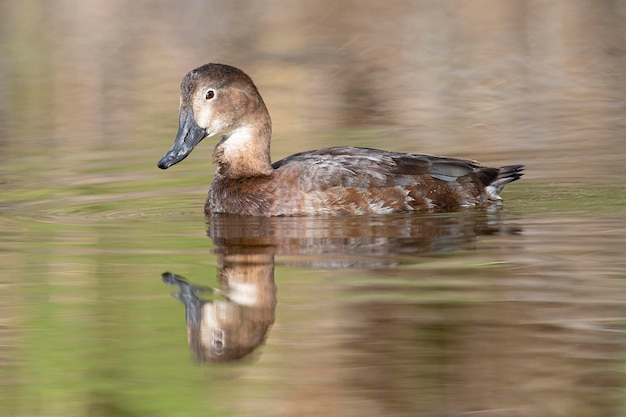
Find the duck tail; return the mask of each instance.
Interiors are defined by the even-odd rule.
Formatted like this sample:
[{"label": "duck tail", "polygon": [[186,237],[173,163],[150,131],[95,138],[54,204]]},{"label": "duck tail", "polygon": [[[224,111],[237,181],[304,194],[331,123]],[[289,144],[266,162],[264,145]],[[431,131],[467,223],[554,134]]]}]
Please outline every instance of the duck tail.
[{"label": "duck tail", "polygon": [[514,165],[509,165],[498,168],[498,174],[495,180],[491,184],[486,187],[487,194],[491,200],[501,200],[500,193],[505,185],[512,182],[516,181],[522,177],[525,166],[520,164]]}]

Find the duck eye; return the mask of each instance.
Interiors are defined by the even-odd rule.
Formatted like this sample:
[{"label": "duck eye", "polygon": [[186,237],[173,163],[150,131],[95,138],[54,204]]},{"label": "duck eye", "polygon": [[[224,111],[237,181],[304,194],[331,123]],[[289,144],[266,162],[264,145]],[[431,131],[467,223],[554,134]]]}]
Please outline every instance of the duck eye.
[{"label": "duck eye", "polygon": [[210,89],[206,91],[205,95],[205,99],[208,100],[209,100],[215,97],[215,91],[211,89]]}]

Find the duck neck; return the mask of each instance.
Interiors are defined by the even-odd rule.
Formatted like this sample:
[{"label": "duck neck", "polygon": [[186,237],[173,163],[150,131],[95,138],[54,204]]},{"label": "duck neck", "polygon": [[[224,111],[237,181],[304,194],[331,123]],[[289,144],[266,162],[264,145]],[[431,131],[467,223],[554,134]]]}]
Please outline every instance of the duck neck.
[{"label": "duck neck", "polygon": [[270,156],[271,122],[269,116],[260,123],[253,123],[243,124],[239,127],[224,135],[216,147],[214,153],[214,161],[217,166],[217,176],[232,178],[242,178],[272,175],[273,170]]}]

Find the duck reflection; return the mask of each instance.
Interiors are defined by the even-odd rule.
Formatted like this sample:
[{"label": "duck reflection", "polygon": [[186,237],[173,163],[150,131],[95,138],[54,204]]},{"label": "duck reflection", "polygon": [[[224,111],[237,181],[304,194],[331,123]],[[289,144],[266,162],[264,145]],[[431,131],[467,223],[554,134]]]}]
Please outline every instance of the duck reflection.
[{"label": "duck reflection", "polygon": [[393,215],[292,217],[248,217],[229,215],[215,215],[208,217],[208,234],[218,249],[218,255],[228,248],[238,247],[250,250],[263,248],[279,256],[279,264],[312,268],[334,269],[339,268],[367,268],[390,267],[418,262],[418,255],[455,251],[466,247],[480,235],[499,234],[513,234],[521,232],[517,227],[501,224],[498,213],[471,210],[448,213],[420,214],[405,213]]},{"label": "duck reflection", "polygon": [[195,358],[200,362],[215,363],[238,360],[247,356],[263,343],[275,319],[276,289],[274,282],[275,255],[280,256],[280,264],[314,268],[372,268],[391,267],[405,263],[416,263],[418,254],[455,251],[471,243],[479,235],[499,233],[517,233],[515,229],[501,230],[498,220],[482,212],[460,212],[447,214],[341,217],[246,217],[231,215],[214,215],[207,218],[208,234],[216,247],[219,288],[197,286],[180,276],[170,272],[162,273],[162,279],[166,284],[178,287],[175,297],[185,305],[189,345]]},{"label": "duck reflection", "polygon": [[[189,345],[194,356],[200,362],[216,363],[237,360],[248,355],[264,342],[267,332],[273,323],[276,304],[276,291],[274,283],[274,263],[272,254],[262,254],[231,253],[219,255],[218,276],[219,288],[202,287],[194,285],[181,276],[168,272],[161,275],[166,284],[178,287],[178,292],[173,295],[185,305]],[[207,294],[213,299],[205,299]]]}]

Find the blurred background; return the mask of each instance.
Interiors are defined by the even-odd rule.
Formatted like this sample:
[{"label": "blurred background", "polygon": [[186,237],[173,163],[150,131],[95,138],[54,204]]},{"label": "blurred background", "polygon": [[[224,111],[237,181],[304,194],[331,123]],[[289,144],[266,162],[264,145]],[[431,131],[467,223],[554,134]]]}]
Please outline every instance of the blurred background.
[{"label": "blurred background", "polygon": [[[179,82],[188,71],[207,62],[227,63],[242,68],[256,81],[274,119],[276,159],[291,151],[349,142],[368,146],[373,141],[386,148],[465,156],[491,163],[517,162],[522,154],[532,179],[551,175],[601,177],[621,163],[624,124],[623,107],[626,84],[624,72],[626,36],[623,20],[626,6],[622,1],[475,1],[309,2],[187,1],[85,2],[31,0],[23,2],[2,2],[2,143],[4,156],[28,148],[32,154],[44,151],[56,161],[54,172],[80,165],[80,153],[107,146],[111,151],[144,149],[157,158],[169,146],[176,129]],[[205,144],[203,153],[209,157],[211,148]]]},{"label": "blurred background", "polygon": [[[626,0],[394,0],[388,1],[46,0],[0,1],[0,237],[0,416],[61,415],[223,415],[452,416],[476,413],[503,416],[617,416],[626,413],[624,375],[624,224],[626,196]],[[353,260],[332,263],[277,260],[277,315],[262,356],[251,363],[202,368],[189,359],[183,310],[159,280],[166,269],[216,287],[220,264],[202,210],[213,171],[211,139],[205,140],[185,162],[163,172],[155,164],[172,144],[178,121],[178,91],[181,79],[190,70],[210,61],[238,66],[254,79],[273,117],[272,160],[305,150],[328,146],[349,145],[477,159],[486,165],[527,164],[527,175],[504,191],[505,210],[493,229],[493,219],[446,218],[426,240],[428,250],[407,260],[404,251],[384,240],[384,259],[376,265]],[[344,230],[335,223],[289,225],[290,230]],[[277,255],[294,250],[277,245]],[[452,234],[456,240],[434,240]],[[373,224],[361,219],[357,228]]]}]

